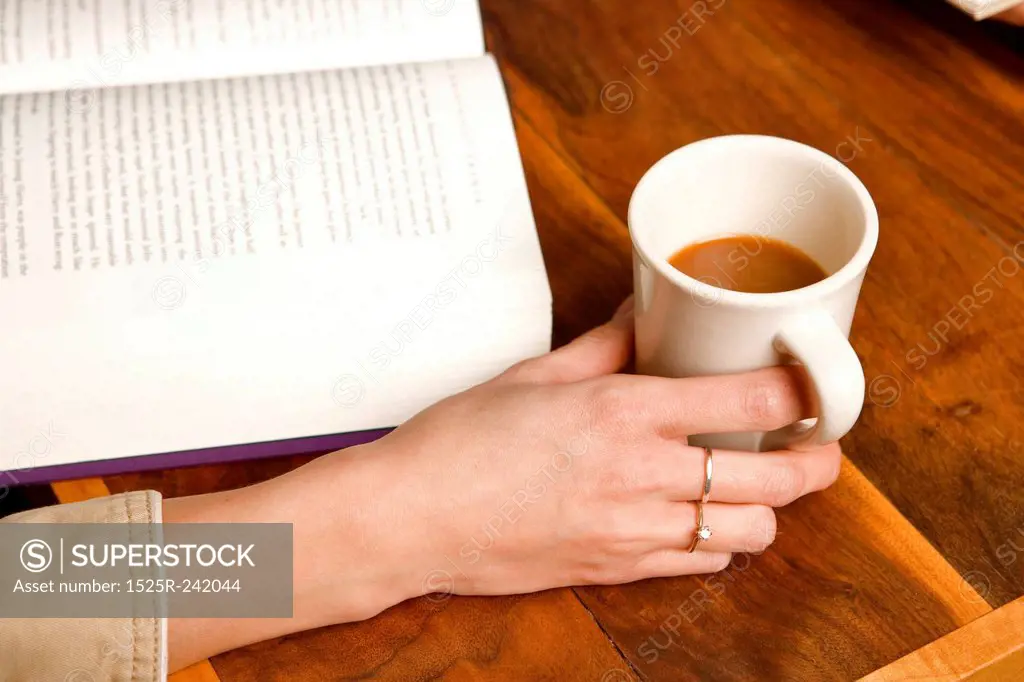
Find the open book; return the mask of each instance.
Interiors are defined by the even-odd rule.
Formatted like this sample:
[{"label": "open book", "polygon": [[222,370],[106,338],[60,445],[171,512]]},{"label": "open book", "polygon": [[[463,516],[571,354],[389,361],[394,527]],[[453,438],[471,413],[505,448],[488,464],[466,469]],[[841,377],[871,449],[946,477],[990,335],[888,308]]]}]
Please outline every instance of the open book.
[{"label": "open book", "polygon": [[494,60],[485,54],[477,0],[103,0],[42,2],[3,0],[0,4],[0,468],[0,485],[126,470],[328,449],[369,438],[433,403],[550,347],[551,299],[505,92]]}]

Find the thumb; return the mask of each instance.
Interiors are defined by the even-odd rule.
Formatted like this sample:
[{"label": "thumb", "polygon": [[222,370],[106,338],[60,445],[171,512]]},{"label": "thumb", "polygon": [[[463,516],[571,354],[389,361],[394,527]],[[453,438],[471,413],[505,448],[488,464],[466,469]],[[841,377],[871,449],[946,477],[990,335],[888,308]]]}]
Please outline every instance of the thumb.
[{"label": "thumb", "polygon": [[621,371],[630,361],[633,350],[634,316],[634,300],[631,295],[619,306],[611,320],[579,337],[568,344],[546,355],[527,361],[520,369],[522,378],[545,383],[569,383]]}]

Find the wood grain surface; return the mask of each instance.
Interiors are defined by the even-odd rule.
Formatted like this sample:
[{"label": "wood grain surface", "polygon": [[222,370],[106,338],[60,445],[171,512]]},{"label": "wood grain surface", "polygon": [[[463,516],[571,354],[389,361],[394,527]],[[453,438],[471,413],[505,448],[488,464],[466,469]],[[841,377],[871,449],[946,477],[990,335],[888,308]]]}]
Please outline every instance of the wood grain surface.
[{"label": "wood grain surface", "polygon": [[256,645],[216,657],[212,662],[224,682],[236,680],[286,681],[297,680],[378,680],[390,682],[488,680],[563,680],[567,682],[613,681],[617,671],[628,675],[628,667],[587,611],[569,590],[558,590],[526,596],[494,598],[423,598],[404,603],[369,621],[319,630]]},{"label": "wood grain surface", "polygon": [[907,680],[928,680],[943,681],[968,680],[972,682],[1007,682],[1024,679],[1024,598],[1021,598],[922,648],[863,678],[860,682],[901,682]]},{"label": "wood grain surface", "polygon": [[645,680],[725,680],[847,680],[863,675],[989,612],[987,604],[848,461],[837,484],[821,495],[799,501],[779,513],[779,535],[773,547],[761,555],[738,554],[729,569],[719,574],[642,582],[631,586],[578,588],[577,593]]},{"label": "wood grain surface", "polygon": [[[590,306],[594,284],[617,291],[630,287],[624,217],[632,187],[650,164],[677,146],[714,134],[759,132],[791,137],[843,157],[873,193],[881,218],[881,239],[863,290],[852,339],[866,366],[870,398],[859,426],[844,442],[850,457],[960,572],[975,579],[994,607],[1024,593],[1024,560],[1014,561],[1024,533],[1024,468],[1020,464],[1024,446],[1024,346],[1019,340],[1024,300],[1024,202],[1024,61],[1020,47],[949,15],[945,8],[877,2],[800,3],[790,0],[701,4],[718,9],[695,20],[695,5],[669,2],[605,2],[602,11],[586,11],[579,2],[514,1],[487,3],[492,48],[501,56],[519,118],[561,161],[552,168],[533,166],[531,190],[542,198],[553,175],[571,168],[585,197],[569,203],[565,187],[555,208],[538,205],[545,252],[557,296],[558,329],[574,333],[598,321],[612,303]],[[597,230],[608,236],[559,232],[568,211],[579,210],[579,220],[594,221],[593,203],[602,202],[614,220]],[[673,40],[672,27],[681,24],[693,31]]]},{"label": "wood grain surface", "polygon": [[[865,282],[852,337],[869,379],[868,401],[859,424],[843,443],[849,459],[835,488],[782,510],[777,544],[760,556],[739,556],[730,569],[713,577],[669,579],[615,587],[560,590],[522,597],[409,601],[367,622],[298,634],[217,656],[212,662],[221,680],[592,680],[596,682],[635,680],[853,680],[909,654],[1024,594],[1024,292],[1024,33],[975,24],[939,0],[802,2],[798,0],[483,0],[488,46],[497,55],[507,84],[554,298],[555,343],[560,344],[605,319],[632,287],[626,209],[635,182],[656,159],[687,142],[730,132],[788,136],[842,157],[872,192],[881,216],[881,241]],[[114,477],[106,481],[111,490],[153,488],[173,496],[237,487],[282,473],[308,457]]]}]

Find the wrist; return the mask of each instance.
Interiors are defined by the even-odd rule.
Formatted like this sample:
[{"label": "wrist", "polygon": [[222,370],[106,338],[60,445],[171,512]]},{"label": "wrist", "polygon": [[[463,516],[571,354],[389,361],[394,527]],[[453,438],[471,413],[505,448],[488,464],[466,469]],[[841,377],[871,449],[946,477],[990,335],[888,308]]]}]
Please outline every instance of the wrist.
[{"label": "wrist", "polygon": [[280,477],[242,489],[164,501],[163,518],[164,523],[288,523],[293,525],[293,618],[288,631],[297,631],[334,624],[364,620],[404,600],[421,595],[422,573],[414,518],[408,516],[409,505],[392,481],[408,481],[394,470],[397,464],[384,447],[374,443],[329,454]]},{"label": "wrist", "polygon": [[415,577],[418,571],[412,553],[415,544],[404,539],[402,526],[394,524],[387,508],[394,493],[388,483],[395,474],[387,471],[388,462],[375,463],[379,453],[374,449],[355,448],[321,458],[280,478],[237,490],[163,501],[163,523],[288,523],[293,525],[293,616],[289,619],[169,619],[168,636],[171,671],[219,653],[266,639],[333,624],[363,620],[420,593]]},{"label": "wrist", "polygon": [[414,513],[406,487],[410,481],[399,473],[401,463],[383,440],[328,455],[265,485],[274,487],[273,496],[277,499],[267,508],[282,510],[288,518],[273,519],[294,523],[296,617],[302,616],[308,627],[363,620],[421,593],[421,533],[416,529],[420,521]]}]

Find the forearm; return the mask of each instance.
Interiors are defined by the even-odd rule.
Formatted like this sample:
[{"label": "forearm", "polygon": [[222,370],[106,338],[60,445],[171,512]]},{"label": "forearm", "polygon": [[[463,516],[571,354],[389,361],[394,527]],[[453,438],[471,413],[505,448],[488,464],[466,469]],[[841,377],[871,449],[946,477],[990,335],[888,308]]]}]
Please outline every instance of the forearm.
[{"label": "forearm", "polygon": [[409,555],[415,543],[403,542],[401,534],[410,530],[400,517],[402,505],[374,448],[380,446],[363,446],[322,458],[279,478],[244,489],[206,495],[164,500],[164,523],[262,523],[281,522],[293,524],[294,570],[293,617],[282,619],[170,619],[168,629],[170,670],[176,670],[218,653],[263,640],[316,627],[365,619],[403,600],[415,596],[419,588],[415,568],[420,558]]}]

